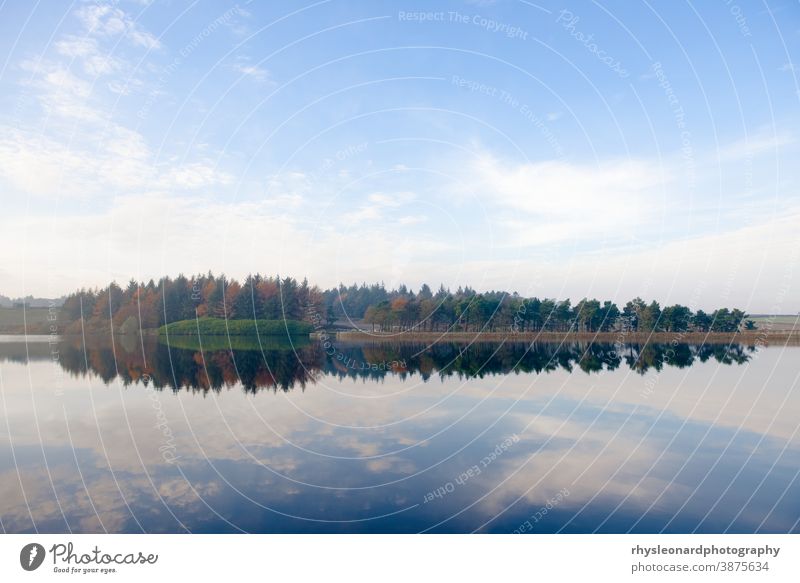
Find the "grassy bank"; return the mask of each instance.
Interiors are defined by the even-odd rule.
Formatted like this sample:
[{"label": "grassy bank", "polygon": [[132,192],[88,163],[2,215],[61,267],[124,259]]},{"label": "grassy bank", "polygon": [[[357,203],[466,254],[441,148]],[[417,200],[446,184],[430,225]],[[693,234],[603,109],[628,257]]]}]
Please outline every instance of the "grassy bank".
[{"label": "grassy bank", "polygon": [[200,318],[175,322],[159,327],[159,335],[170,336],[228,336],[291,336],[308,335],[313,329],[310,323],[292,320],[229,320],[213,318]]},{"label": "grassy bank", "polygon": [[540,341],[545,342],[586,341],[614,343],[628,343],[641,344],[646,342],[657,343],[739,343],[753,345],[785,344],[800,345],[800,332],[779,330],[756,330],[731,333],[713,333],[697,332],[675,333],[659,332],[655,333],[645,332],[628,333],[616,332],[527,332],[523,333],[501,332],[409,332],[385,333],[362,331],[339,332],[336,336],[337,340],[370,341],[416,341],[501,342],[525,342]]}]

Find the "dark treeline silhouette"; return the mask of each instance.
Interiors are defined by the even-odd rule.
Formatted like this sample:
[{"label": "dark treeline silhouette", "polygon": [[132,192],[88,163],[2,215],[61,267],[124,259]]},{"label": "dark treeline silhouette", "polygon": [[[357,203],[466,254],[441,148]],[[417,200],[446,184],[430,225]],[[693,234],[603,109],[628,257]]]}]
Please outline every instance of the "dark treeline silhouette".
[{"label": "dark treeline silhouette", "polygon": [[242,282],[209,273],[190,277],[181,276],[140,283],[131,280],[124,288],[114,283],[103,289],[81,290],[68,296],[59,315],[67,323],[66,332],[108,329],[110,322],[120,332],[131,332],[198,317],[274,320],[281,319],[304,320],[318,327],[329,326],[335,322],[364,321],[375,331],[504,331],[607,332],[615,330],[681,332],[735,332],[743,327],[752,328],[753,323],[742,310],[721,308],[708,313],[677,304],[662,308],[657,301],[646,302],[638,297],[626,303],[621,309],[614,302],[583,298],[573,306],[570,300],[527,298],[501,291],[478,293],[468,287],[451,291],[441,286],[435,293],[425,284],[416,293],[402,285],[390,291],[381,284],[343,286],[327,290],[288,277],[249,275]]},{"label": "dark treeline silhouette", "polygon": [[434,376],[468,378],[515,373],[545,373],[561,369],[571,372],[577,368],[586,373],[617,369],[624,364],[641,375],[652,369],[659,371],[668,366],[682,368],[690,366],[697,361],[705,362],[712,358],[722,364],[741,364],[747,362],[755,348],[737,344],[640,343],[617,344],[593,342],[558,343],[554,342],[506,342],[502,344],[481,342],[468,344],[442,342],[431,345],[423,343],[395,343],[378,342],[352,345],[344,344],[336,349],[336,356],[327,358],[322,372],[341,377],[364,378],[381,378],[391,373],[403,375],[420,374],[424,381]]},{"label": "dark treeline silhouette", "polygon": [[677,343],[617,344],[590,342],[563,343],[547,342],[525,343],[521,342],[460,344],[447,342],[434,344],[381,342],[361,344],[338,343],[327,350],[317,342],[254,344],[246,348],[201,350],[186,342],[175,345],[147,337],[142,344],[137,339],[129,343],[121,336],[113,345],[109,338],[87,337],[86,339],[66,338],[54,345],[27,355],[14,346],[7,355],[0,343],[0,361],[51,360],[73,375],[81,377],[91,373],[108,383],[118,378],[126,385],[139,383],[159,389],[206,391],[233,387],[240,383],[244,391],[253,392],[261,389],[288,390],[299,387],[304,389],[324,375],[340,378],[379,380],[389,375],[407,376],[419,374],[423,380],[452,377],[467,378],[514,373],[547,373],[561,369],[571,371],[579,369],[587,374],[626,366],[640,374],[670,366],[681,368],[713,359],[722,364],[740,364],[748,361],[755,348],[734,344],[687,344]]},{"label": "dark treeline silhouette", "polygon": [[108,384],[119,376],[124,386],[139,383],[159,389],[169,388],[174,391],[185,390],[197,391],[218,390],[241,383],[244,390],[252,392],[266,388],[287,391],[298,386],[304,388],[319,373],[323,356],[319,344],[306,341],[300,345],[266,345],[257,349],[199,350],[175,347],[148,337],[142,343],[131,343],[127,350],[118,342],[115,346],[108,338],[92,337],[85,342],[74,338],[64,340],[58,344],[58,363],[64,369],[78,378],[92,372]]}]

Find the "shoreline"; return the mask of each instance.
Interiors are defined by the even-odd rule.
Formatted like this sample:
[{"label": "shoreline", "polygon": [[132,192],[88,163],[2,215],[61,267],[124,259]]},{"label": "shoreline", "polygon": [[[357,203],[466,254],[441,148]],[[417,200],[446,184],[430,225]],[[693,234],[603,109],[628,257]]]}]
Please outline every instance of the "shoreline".
[{"label": "shoreline", "polygon": [[[729,333],[716,332],[712,333],[696,332],[675,333],[671,332],[532,332],[431,332],[427,331],[377,332],[353,329],[349,330],[324,331],[325,337],[339,342],[374,342],[378,343],[395,342],[526,342],[588,342],[634,344],[657,343],[718,344],[775,345],[800,346],[800,330],[758,330]],[[60,339],[82,337],[82,334],[68,333],[49,333],[0,331],[0,336],[11,337],[41,342],[56,337]],[[115,331],[114,336],[118,338],[129,336],[136,337],[145,336],[163,338],[158,329],[148,329],[132,334],[125,334]],[[247,338],[249,334],[213,334],[203,333],[203,337],[218,337]],[[307,334],[298,334],[297,337],[307,337],[313,340],[324,340],[321,329]],[[109,331],[97,332],[90,331],[85,334],[91,337],[106,335]],[[187,335],[173,334],[177,337],[197,337],[193,334]],[[268,334],[261,334],[265,338],[275,337]]]},{"label": "shoreline", "polygon": [[758,330],[729,333],[713,332],[685,332],[681,333],[669,332],[524,332],[430,332],[417,331],[389,333],[351,330],[335,332],[336,341],[373,341],[377,342],[432,341],[507,342],[530,342],[534,341],[549,342],[589,341],[606,343],[641,344],[650,342],[655,343],[689,343],[693,344],[706,343],[712,344],[735,343],[753,345],[768,345],[773,344],[800,345],[800,330]]}]

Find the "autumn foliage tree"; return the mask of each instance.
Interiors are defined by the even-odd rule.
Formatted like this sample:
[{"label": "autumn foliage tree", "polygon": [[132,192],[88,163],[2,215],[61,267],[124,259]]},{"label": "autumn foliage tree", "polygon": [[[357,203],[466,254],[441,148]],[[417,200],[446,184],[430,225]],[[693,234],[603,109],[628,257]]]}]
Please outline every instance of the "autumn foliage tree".
[{"label": "autumn foliage tree", "polygon": [[125,332],[156,328],[164,324],[201,317],[241,320],[303,320],[318,326],[366,324],[376,331],[391,332],[404,331],[569,332],[592,333],[616,330],[635,332],[735,332],[745,325],[747,314],[739,309],[720,308],[710,314],[677,304],[663,307],[655,300],[648,303],[637,297],[620,308],[612,301],[584,298],[573,305],[569,299],[529,298],[502,291],[477,292],[469,287],[460,287],[453,292],[441,285],[435,293],[424,283],[417,293],[403,285],[388,291],[383,284],[354,284],[325,290],[290,277],[249,274],[241,281],[209,272],[188,277],[181,275],[143,282],[129,281],[124,288],[115,283],[101,289],[81,289],[67,296],[60,315],[69,323],[66,332],[94,331],[112,328]]}]

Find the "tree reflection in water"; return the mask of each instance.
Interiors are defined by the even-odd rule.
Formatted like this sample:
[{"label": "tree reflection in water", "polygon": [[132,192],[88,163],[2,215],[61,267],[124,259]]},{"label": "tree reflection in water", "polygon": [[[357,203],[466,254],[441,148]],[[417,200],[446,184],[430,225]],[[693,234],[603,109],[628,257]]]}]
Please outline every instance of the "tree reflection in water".
[{"label": "tree reflection in water", "polygon": [[109,337],[64,338],[56,345],[41,343],[25,346],[24,342],[0,343],[0,361],[57,360],[63,369],[76,376],[93,374],[108,383],[119,377],[125,386],[140,383],[160,389],[203,391],[234,387],[239,384],[247,391],[304,389],[323,375],[369,379],[380,379],[389,375],[409,376],[418,374],[425,381],[435,376],[465,378],[516,373],[546,373],[560,369],[572,372],[577,369],[590,374],[626,366],[642,375],[651,370],[659,371],[668,366],[682,368],[711,360],[727,365],[746,363],[757,348],[738,344],[642,344],[513,342],[497,343],[387,343],[336,343],[328,347],[305,338],[289,341],[240,337],[230,339],[218,337],[201,344],[196,339],[182,338],[167,343],[156,338],[121,336],[111,341]]}]

